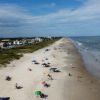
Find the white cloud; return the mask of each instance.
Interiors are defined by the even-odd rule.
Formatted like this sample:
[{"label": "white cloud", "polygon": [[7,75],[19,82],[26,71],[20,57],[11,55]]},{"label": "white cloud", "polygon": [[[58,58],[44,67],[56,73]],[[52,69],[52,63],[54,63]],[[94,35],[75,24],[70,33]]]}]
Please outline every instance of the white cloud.
[{"label": "white cloud", "polygon": [[66,9],[58,11],[58,12],[44,16],[41,16],[45,18],[45,19],[49,19],[50,20],[51,19],[52,21],[53,18],[59,22],[59,18],[60,19],[63,21],[67,22],[68,20],[68,22],[75,21],[80,21],[89,20],[93,20],[100,17],[100,1],[94,0],[90,1],[92,0],[89,1],[83,6],[77,9],[73,10],[66,10]]},{"label": "white cloud", "polygon": [[[18,32],[22,32],[23,30],[23,34],[25,31],[25,33],[38,32],[42,31],[43,32],[45,31],[56,32],[57,29],[66,31],[66,27],[69,27],[69,30],[72,27],[74,29],[73,25],[78,25],[78,23],[82,23],[80,25],[84,24],[82,25],[85,27],[87,22],[89,24],[97,22],[99,22],[100,18],[100,1],[98,0],[87,0],[89,1],[85,2],[83,6],[79,8],[73,10],[65,9],[59,10],[58,12],[54,12],[46,15],[36,16],[31,15],[33,14],[29,14],[29,12],[23,8],[16,5],[7,5],[9,4],[4,5],[0,5],[0,30],[2,33],[4,29],[5,34],[7,29],[7,32],[11,32],[11,30],[16,33]],[[47,6],[51,7],[56,6],[56,4],[54,3],[52,3]],[[99,25],[99,24],[100,23],[96,24]],[[53,30],[50,30],[51,29]]]}]

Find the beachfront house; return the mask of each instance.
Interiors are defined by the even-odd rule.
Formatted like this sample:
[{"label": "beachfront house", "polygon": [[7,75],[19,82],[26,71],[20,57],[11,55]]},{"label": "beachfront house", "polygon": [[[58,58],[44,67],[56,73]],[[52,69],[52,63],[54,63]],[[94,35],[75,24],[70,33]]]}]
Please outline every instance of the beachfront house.
[{"label": "beachfront house", "polygon": [[11,40],[5,39],[1,41],[1,48],[7,48],[9,45],[9,41]]},{"label": "beachfront house", "polygon": [[35,42],[42,42],[42,39],[38,37],[36,37],[35,40]]},{"label": "beachfront house", "polygon": [[31,42],[34,43],[35,41],[35,39],[31,39]]},{"label": "beachfront house", "polygon": [[2,50],[4,43],[4,42],[0,42],[0,47]]},{"label": "beachfront house", "polygon": [[27,40],[26,39],[22,39],[21,41],[20,39],[20,44],[23,45],[27,44]]},{"label": "beachfront house", "polygon": [[49,39],[52,39],[52,37],[50,36],[46,37]]},{"label": "beachfront house", "polygon": [[37,38],[29,39],[22,39],[18,40],[20,39],[12,40],[4,39],[0,42],[0,46],[1,50],[3,47],[4,49],[11,48],[18,46],[25,45],[29,45],[35,43],[42,42],[44,40],[42,38],[36,37]]},{"label": "beachfront house", "polygon": [[21,45],[23,43],[18,40],[14,40],[16,41],[13,41],[13,45]]}]

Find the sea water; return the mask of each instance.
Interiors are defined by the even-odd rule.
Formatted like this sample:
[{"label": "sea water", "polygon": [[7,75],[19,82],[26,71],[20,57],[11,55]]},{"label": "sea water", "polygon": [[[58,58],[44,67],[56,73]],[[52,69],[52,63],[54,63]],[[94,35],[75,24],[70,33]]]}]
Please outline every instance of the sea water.
[{"label": "sea water", "polygon": [[100,36],[87,36],[85,37],[71,37],[71,38],[74,42],[74,43],[78,49],[81,54],[85,64],[86,69],[93,75],[98,78],[100,79]]}]

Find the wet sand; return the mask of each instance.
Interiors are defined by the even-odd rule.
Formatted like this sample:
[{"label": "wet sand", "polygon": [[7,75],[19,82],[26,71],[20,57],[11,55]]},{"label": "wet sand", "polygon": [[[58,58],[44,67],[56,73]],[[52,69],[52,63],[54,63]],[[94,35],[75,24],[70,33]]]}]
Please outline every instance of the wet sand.
[{"label": "wet sand", "polygon": [[[78,52],[78,51],[70,40],[66,39],[63,38],[52,45],[48,47],[41,49],[33,53],[29,54],[25,54],[20,60],[16,60],[12,62],[11,63],[8,67],[0,69],[0,97],[5,96],[3,97],[7,96],[10,97],[10,100],[45,100],[42,98],[38,98],[34,95],[35,93],[35,91],[39,90],[41,91],[48,96],[46,99],[47,100],[99,100],[100,96],[100,85],[99,80],[97,80],[88,73],[85,68],[83,62],[79,53]],[[57,72],[52,72],[51,73],[50,68],[56,68],[60,70],[62,72],[55,73]],[[48,88],[44,87],[42,83],[44,81],[51,85]],[[50,67],[43,67],[42,63],[50,63]],[[5,78],[8,75],[12,77],[11,81],[6,81]],[[21,89],[16,89],[16,83],[24,88]],[[49,73],[52,76],[53,80],[50,80],[48,76]],[[39,63],[38,64],[34,64],[33,60],[35,60]]]}]

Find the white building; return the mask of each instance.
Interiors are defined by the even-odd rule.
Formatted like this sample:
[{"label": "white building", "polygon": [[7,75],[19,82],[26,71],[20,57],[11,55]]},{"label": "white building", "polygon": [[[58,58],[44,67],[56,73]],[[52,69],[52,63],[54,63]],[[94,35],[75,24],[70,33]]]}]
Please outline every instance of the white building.
[{"label": "white building", "polygon": [[0,48],[3,48],[3,44],[5,43],[1,42],[0,43]]},{"label": "white building", "polygon": [[16,45],[20,45],[20,41],[16,40],[12,42],[14,43],[12,44]]},{"label": "white building", "polygon": [[35,41],[38,42],[42,42],[42,39],[37,37],[36,39],[35,37]]}]

